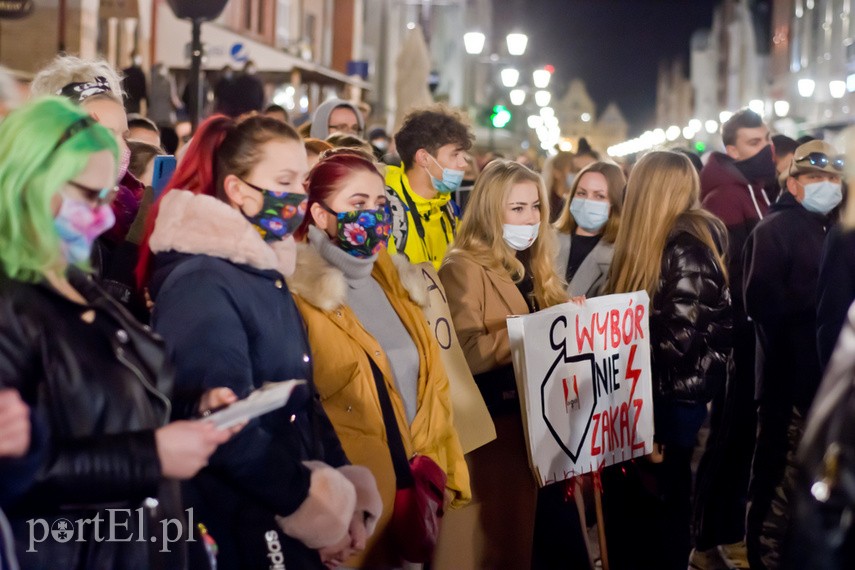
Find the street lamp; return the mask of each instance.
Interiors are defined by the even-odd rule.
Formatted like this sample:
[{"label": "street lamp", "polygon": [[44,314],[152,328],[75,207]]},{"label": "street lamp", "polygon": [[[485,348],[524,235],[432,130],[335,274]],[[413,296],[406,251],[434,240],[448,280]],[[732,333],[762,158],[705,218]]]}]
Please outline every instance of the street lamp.
[{"label": "street lamp", "polygon": [[672,125],[665,131],[666,139],[669,141],[675,141],[679,137],[681,133],[681,129],[676,125]]},{"label": "street lamp", "polygon": [[799,79],[797,83],[798,93],[803,97],[807,98],[812,96],[814,92],[815,88],[815,84],[814,80],[810,79]]},{"label": "street lamp", "polygon": [[480,32],[469,32],[464,34],[464,43],[466,52],[471,55],[477,55],[482,53],[485,44],[486,36]]},{"label": "street lamp", "polygon": [[545,106],[540,109],[540,116],[545,119],[549,117],[555,116],[555,112],[553,108],[546,106]]},{"label": "street lamp", "polygon": [[718,129],[718,123],[714,120],[707,120],[705,123],[705,130],[710,134],[714,134]]},{"label": "street lamp", "polygon": [[762,117],[765,115],[765,105],[763,101],[759,99],[755,99],[750,101],[748,106],[750,110],[754,111],[754,112]]},{"label": "street lamp", "polygon": [[780,117],[785,117],[789,114],[790,105],[788,101],[784,100],[778,100],[774,102],[773,107],[776,115]]},{"label": "street lamp", "polygon": [[530,129],[537,129],[543,125],[543,118],[538,115],[530,115],[527,119],[527,123]]},{"label": "street lamp", "polygon": [[523,55],[525,52],[528,40],[527,34],[519,33],[509,33],[506,38],[509,55],[519,56]]},{"label": "street lamp", "polygon": [[519,106],[524,104],[526,95],[524,89],[512,89],[509,94],[510,100],[513,105]]},{"label": "street lamp", "polygon": [[550,104],[551,98],[551,92],[543,90],[538,90],[540,91],[535,92],[534,99],[535,97],[535,103],[540,107],[545,107]]},{"label": "street lamp", "polygon": [[514,68],[505,68],[501,70],[501,79],[504,86],[509,88],[517,85],[519,78],[519,71]]},{"label": "street lamp", "polygon": [[551,77],[550,71],[544,68],[533,71],[532,75],[534,86],[539,89],[544,89],[548,87]]},{"label": "street lamp", "polygon": [[733,113],[729,111],[725,110],[719,113],[719,120],[722,124],[726,122],[732,117]]},{"label": "street lamp", "polygon": [[845,96],[846,90],[846,82],[841,80],[833,80],[829,82],[829,91],[832,97],[836,99],[839,99]]}]

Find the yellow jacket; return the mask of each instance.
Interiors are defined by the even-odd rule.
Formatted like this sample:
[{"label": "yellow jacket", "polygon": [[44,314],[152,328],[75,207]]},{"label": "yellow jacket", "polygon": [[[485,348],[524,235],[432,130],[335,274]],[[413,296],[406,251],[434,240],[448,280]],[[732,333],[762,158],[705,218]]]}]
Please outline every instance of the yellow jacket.
[{"label": "yellow jacket", "polygon": [[453,427],[449,384],[441,359],[438,346],[419,305],[427,302],[427,291],[417,269],[399,255],[393,260],[384,250],[379,254],[372,275],[386,293],[392,306],[409,332],[419,352],[418,407],[412,425],[407,425],[403,402],[396,390],[390,364],[381,346],[365,329],[346,302],[346,282],[342,271],[327,263],[311,245],[299,245],[296,270],[288,283],[306,325],[314,364],[314,379],[323,405],[351,463],[367,466],[376,478],[384,506],[377,528],[362,556],[347,562],[347,566],[375,567],[390,563],[387,526],[391,515],[396,489],[396,482],[369,356],[383,374],[408,457],[416,453],[432,458],[448,474],[447,491],[453,495],[452,507],[460,507],[470,500],[469,474],[457,434]]},{"label": "yellow jacket", "polygon": [[[438,194],[435,198],[427,199],[414,192],[402,167],[386,166],[386,184],[389,188],[393,218],[392,234],[388,245],[390,254],[403,253],[414,264],[429,261],[438,271],[446,251],[453,240],[458,218],[456,206],[451,200],[451,194]],[[413,217],[412,206],[416,208],[420,217],[421,231]]]}]

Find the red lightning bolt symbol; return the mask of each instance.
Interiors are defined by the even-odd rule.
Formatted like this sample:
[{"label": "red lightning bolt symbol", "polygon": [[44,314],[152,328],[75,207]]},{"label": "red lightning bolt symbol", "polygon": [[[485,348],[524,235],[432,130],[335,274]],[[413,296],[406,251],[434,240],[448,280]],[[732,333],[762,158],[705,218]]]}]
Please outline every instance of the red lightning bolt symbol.
[{"label": "red lightning bolt symbol", "polygon": [[630,353],[628,359],[628,364],[626,370],[626,379],[632,379],[632,383],[630,397],[630,402],[634,401],[633,400],[635,389],[640,376],[641,370],[633,367],[633,364],[637,348],[637,345],[633,344],[630,349]]}]

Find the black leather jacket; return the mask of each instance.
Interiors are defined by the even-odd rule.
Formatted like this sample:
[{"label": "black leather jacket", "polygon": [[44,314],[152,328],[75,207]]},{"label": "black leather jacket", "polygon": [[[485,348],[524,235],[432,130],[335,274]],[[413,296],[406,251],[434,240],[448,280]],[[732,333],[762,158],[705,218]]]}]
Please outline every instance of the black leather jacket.
[{"label": "black leather jacket", "polygon": [[[158,553],[160,546],[147,537],[142,543],[137,522],[182,516],[177,484],[163,481],[153,432],[169,419],[172,374],[161,341],[140,325],[85,274],[71,268],[68,279],[88,302],[88,307],[73,303],[45,284],[31,284],[0,277],[0,387],[16,387],[47,430],[47,447],[29,491],[8,508],[22,568],[181,568],[184,564],[183,548],[172,544],[171,553]],[[63,542],[51,536],[34,545],[36,552],[30,552],[28,519],[43,518],[51,526],[65,519],[74,525],[99,513],[102,520],[99,535],[107,535],[108,509],[127,509],[113,515],[118,524],[116,538],[133,537],[132,542],[96,541],[93,526],[75,527],[74,540]],[[158,533],[162,525],[154,524],[151,531]],[[41,538],[42,530],[36,526],[36,538]]]},{"label": "black leather jacket", "polygon": [[650,324],[654,399],[674,404],[698,405],[709,403],[715,391],[726,382],[728,361],[732,345],[732,318],[731,299],[726,279],[716,263],[714,254],[707,245],[686,230],[677,230],[669,238],[663,255],[659,287],[652,301]]}]

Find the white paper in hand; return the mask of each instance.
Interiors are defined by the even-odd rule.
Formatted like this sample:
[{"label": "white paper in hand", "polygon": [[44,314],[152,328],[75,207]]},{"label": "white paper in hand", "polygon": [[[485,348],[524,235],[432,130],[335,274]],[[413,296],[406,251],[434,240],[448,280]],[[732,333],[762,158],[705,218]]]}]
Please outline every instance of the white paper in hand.
[{"label": "white paper in hand", "polygon": [[234,403],[223,409],[206,416],[201,420],[212,422],[218,429],[226,429],[260,416],[285,406],[294,390],[297,386],[305,384],[305,380],[289,380],[287,381],[269,383],[254,391],[248,397]]}]

